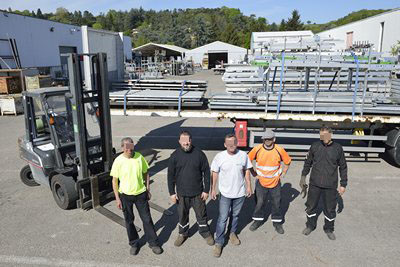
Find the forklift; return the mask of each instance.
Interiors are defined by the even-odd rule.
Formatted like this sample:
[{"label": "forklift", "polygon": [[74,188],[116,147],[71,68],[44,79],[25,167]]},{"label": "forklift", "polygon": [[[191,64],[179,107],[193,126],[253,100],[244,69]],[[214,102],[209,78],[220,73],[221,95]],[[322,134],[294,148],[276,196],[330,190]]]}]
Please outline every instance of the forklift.
[{"label": "forklift", "polygon": [[[69,84],[65,87],[52,87],[23,92],[23,101],[25,121],[25,136],[18,138],[19,156],[28,163],[20,171],[21,182],[29,186],[45,185],[50,187],[56,204],[62,209],[81,208],[86,210],[92,208],[121,225],[125,227],[125,223],[123,218],[102,206],[106,202],[114,198],[112,187],[112,178],[109,174],[116,152],[112,145],[112,140],[107,63],[107,57],[105,53],[95,54],[65,54],[68,64]],[[82,77],[83,69],[83,61],[85,57],[89,58],[93,84],[84,86]],[[168,216],[173,213],[152,202],[149,202],[150,207]]]}]

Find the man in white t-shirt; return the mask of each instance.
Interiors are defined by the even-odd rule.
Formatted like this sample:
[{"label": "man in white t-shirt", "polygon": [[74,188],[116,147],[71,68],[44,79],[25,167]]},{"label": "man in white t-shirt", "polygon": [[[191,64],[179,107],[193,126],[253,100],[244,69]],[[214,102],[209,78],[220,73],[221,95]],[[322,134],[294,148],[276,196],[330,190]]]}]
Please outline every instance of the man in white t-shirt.
[{"label": "man in white t-shirt", "polygon": [[226,150],[221,152],[216,155],[211,165],[212,177],[212,184],[211,197],[216,201],[217,195],[216,185],[218,181],[218,188],[221,194],[219,202],[219,215],[216,228],[216,232],[214,254],[215,257],[220,257],[224,241],[224,234],[230,211],[232,214],[232,225],[230,235],[230,242],[235,245],[240,245],[240,241],[237,236],[236,232],[238,224],[238,216],[246,197],[250,197],[252,193],[250,178],[250,170],[253,166],[246,153],[237,149],[237,140],[236,136],[232,134],[228,134],[225,138],[224,147],[225,145]]}]

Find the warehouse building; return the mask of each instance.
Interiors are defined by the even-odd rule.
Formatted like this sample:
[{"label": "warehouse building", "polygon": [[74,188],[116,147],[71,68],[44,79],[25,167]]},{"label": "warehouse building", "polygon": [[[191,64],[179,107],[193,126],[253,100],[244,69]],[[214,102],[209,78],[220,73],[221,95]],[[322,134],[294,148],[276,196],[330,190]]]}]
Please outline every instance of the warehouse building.
[{"label": "warehouse building", "polygon": [[315,35],[310,31],[275,31],[273,32],[253,32],[251,36],[250,48],[253,55],[260,55],[265,51],[265,47],[272,43],[280,43],[291,42],[289,43],[297,42],[303,39],[311,38]]},{"label": "warehouse building", "polygon": [[215,41],[215,42],[193,49],[186,52],[186,60],[192,60],[196,64],[202,64],[204,58],[208,63],[208,68],[214,68],[217,63],[222,61],[225,63],[238,63],[245,60],[248,52],[247,49],[219,41]]},{"label": "warehouse building", "polygon": [[339,44],[338,49],[347,49],[358,43],[360,44],[365,43],[373,44],[373,50],[379,52],[383,52],[385,56],[390,56],[391,47],[395,45],[400,39],[400,32],[399,28],[400,22],[400,7],[365,19],[354,22],[319,33],[322,38],[331,38],[344,40],[344,42]]},{"label": "warehouse building", "polygon": [[174,57],[176,60],[178,57],[183,58],[185,55],[186,51],[188,51],[187,49],[173,45],[162,44],[152,43],[148,43],[141,46],[137,47],[131,50],[136,54],[140,54],[143,57],[153,57],[159,55],[161,55],[167,58]]},{"label": "warehouse building", "polygon": [[42,71],[48,72],[54,77],[65,77],[67,72],[66,67],[66,59],[61,54],[74,52],[75,53],[92,53],[103,52],[107,53],[109,73],[109,79],[114,80],[123,78],[124,64],[124,59],[129,61],[132,57],[131,44],[131,39],[125,36],[121,33],[93,29],[86,26],[79,26],[60,23],[2,11],[0,11],[0,68],[4,69],[9,68],[38,68]]}]

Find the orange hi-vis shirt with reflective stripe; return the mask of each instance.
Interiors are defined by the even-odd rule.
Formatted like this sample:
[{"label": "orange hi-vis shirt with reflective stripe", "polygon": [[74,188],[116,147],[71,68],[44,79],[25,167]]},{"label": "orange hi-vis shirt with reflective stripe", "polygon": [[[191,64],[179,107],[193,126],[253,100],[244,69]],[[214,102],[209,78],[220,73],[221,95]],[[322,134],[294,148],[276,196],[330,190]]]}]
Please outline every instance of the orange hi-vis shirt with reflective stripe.
[{"label": "orange hi-vis shirt with reflective stripe", "polygon": [[282,174],[282,170],[281,161],[283,161],[285,165],[289,165],[291,163],[291,159],[287,152],[281,147],[275,144],[271,150],[267,150],[262,144],[255,146],[249,153],[248,156],[251,161],[256,160],[256,171],[259,178],[259,181],[262,186],[268,188],[274,188],[278,183]]}]

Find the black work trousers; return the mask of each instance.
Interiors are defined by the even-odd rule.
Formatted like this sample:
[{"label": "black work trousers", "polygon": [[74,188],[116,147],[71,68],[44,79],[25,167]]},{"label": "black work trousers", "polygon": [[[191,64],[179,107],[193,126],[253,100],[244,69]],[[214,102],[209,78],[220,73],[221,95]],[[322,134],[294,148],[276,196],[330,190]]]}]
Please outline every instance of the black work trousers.
[{"label": "black work trousers", "polygon": [[201,198],[201,194],[196,196],[191,197],[183,196],[178,196],[178,208],[179,224],[178,222],[179,229],[179,233],[187,237],[189,229],[189,213],[191,206],[195,212],[200,234],[204,239],[211,235],[207,221],[207,214],[205,202]]},{"label": "black work trousers", "polygon": [[283,223],[283,218],[280,206],[281,202],[281,185],[280,181],[274,188],[267,188],[262,186],[257,179],[255,188],[256,200],[256,206],[253,215],[252,219],[256,221],[265,221],[265,216],[266,206],[268,202],[268,195],[272,196],[271,197],[271,220],[274,225],[281,224]]},{"label": "black work trousers", "polygon": [[147,191],[138,195],[130,195],[120,194],[120,198],[122,203],[124,217],[130,246],[136,246],[139,239],[137,231],[134,224],[134,220],[133,205],[135,204],[143,224],[144,232],[147,238],[150,247],[159,246],[158,238],[154,228],[154,224],[152,220],[148,200],[148,196]]},{"label": "black work trousers", "polygon": [[333,188],[323,188],[316,186],[310,184],[308,191],[308,195],[306,203],[306,211],[307,219],[306,226],[314,231],[317,225],[317,209],[320,198],[324,199],[323,200],[323,212],[325,216],[325,223],[323,228],[325,232],[334,232],[334,221],[336,217],[337,195],[337,190]]}]

